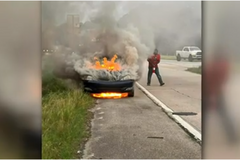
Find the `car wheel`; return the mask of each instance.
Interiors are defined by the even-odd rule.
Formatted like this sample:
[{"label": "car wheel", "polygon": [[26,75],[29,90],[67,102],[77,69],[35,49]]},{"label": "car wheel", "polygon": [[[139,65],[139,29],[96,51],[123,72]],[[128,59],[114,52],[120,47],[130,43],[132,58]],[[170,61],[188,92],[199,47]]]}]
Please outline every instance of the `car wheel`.
[{"label": "car wheel", "polygon": [[128,93],[128,97],[134,97],[134,90],[132,90],[132,91]]},{"label": "car wheel", "polygon": [[192,55],[189,55],[189,59],[188,57],[189,62],[192,62],[193,60]]},{"label": "car wheel", "polygon": [[177,57],[177,61],[181,61],[181,57],[178,53]]}]

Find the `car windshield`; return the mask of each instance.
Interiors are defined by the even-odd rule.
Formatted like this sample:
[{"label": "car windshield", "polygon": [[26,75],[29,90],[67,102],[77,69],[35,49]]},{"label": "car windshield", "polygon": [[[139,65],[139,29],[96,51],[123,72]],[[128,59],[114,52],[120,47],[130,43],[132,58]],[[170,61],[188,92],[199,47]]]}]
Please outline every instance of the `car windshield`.
[{"label": "car windshield", "polygon": [[198,47],[190,47],[190,49],[191,51],[200,50]]}]

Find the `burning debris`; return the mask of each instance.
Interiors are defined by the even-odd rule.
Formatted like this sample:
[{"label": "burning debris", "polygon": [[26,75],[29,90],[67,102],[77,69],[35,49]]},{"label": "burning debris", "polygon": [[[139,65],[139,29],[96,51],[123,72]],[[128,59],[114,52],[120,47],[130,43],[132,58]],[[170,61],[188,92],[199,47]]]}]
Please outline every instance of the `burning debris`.
[{"label": "burning debris", "polygon": [[128,93],[95,93],[94,92],[93,97],[98,98],[110,98],[108,99],[114,98],[115,99],[124,98],[128,96]]},{"label": "burning debris", "polygon": [[[79,73],[80,77],[84,80],[99,80],[114,81],[125,80],[129,79],[136,80],[139,78],[136,69],[138,69],[138,67],[134,65],[132,67],[126,64],[124,64],[123,60],[116,61],[118,57],[119,56],[115,55],[110,59],[112,60],[108,60],[105,56],[102,60],[98,59],[100,58],[94,57],[95,63],[91,63],[90,61],[82,60],[76,61],[78,62],[74,65],[74,69]],[[85,63],[84,64],[84,65],[81,64]]]},{"label": "burning debris", "polygon": [[109,71],[120,71],[121,69],[121,68],[120,64],[115,62],[117,58],[117,55],[114,55],[112,59],[110,60],[112,61],[108,61],[108,60],[105,56],[103,59],[103,64],[101,64],[101,63],[97,57],[94,57],[95,61],[96,59],[95,66],[92,67],[95,69],[105,69]]}]

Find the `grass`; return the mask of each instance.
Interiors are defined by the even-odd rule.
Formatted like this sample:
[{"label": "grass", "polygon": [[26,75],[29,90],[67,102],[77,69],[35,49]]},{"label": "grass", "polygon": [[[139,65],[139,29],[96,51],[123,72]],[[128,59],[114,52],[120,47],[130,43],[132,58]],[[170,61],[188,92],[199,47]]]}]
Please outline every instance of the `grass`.
[{"label": "grass", "polygon": [[161,59],[168,60],[176,60],[176,56],[172,55],[161,55]]},{"label": "grass", "polygon": [[185,71],[194,72],[192,73],[202,74],[202,67],[200,66],[198,67],[189,68]]},{"label": "grass", "polygon": [[90,121],[91,117],[90,112],[89,114],[88,109],[93,106],[94,100],[89,95],[85,94],[80,90],[69,89],[63,81],[54,77],[50,71],[44,71],[42,81],[42,159],[76,159],[81,157],[76,153],[80,149],[82,145],[89,136],[88,125]]}]

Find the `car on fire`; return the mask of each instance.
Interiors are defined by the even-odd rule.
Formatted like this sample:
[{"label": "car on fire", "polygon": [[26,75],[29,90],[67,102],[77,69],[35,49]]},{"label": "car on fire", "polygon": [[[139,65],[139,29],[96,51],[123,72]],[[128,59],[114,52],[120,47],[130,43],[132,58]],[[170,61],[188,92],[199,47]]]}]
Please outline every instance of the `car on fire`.
[{"label": "car on fire", "polygon": [[127,80],[113,81],[95,80],[84,80],[83,83],[85,92],[91,93],[92,96],[96,98],[121,98],[130,97],[134,97],[134,80]]},{"label": "car on fire", "polygon": [[[84,92],[90,93],[93,97],[98,98],[117,98],[134,97],[134,88],[135,80],[131,79],[123,79],[119,78],[115,80],[111,80],[107,78],[103,78],[99,79],[85,79],[83,80],[83,84]],[[112,59],[109,61],[107,57],[103,58],[102,62],[97,58],[95,57],[96,62],[95,63],[94,69],[100,71],[97,73],[104,73],[108,72],[110,74],[114,75],[114,73],[120,73],[121,75],[121,66],[117,63],[115,61],[118,56],[114,55]]]}]

